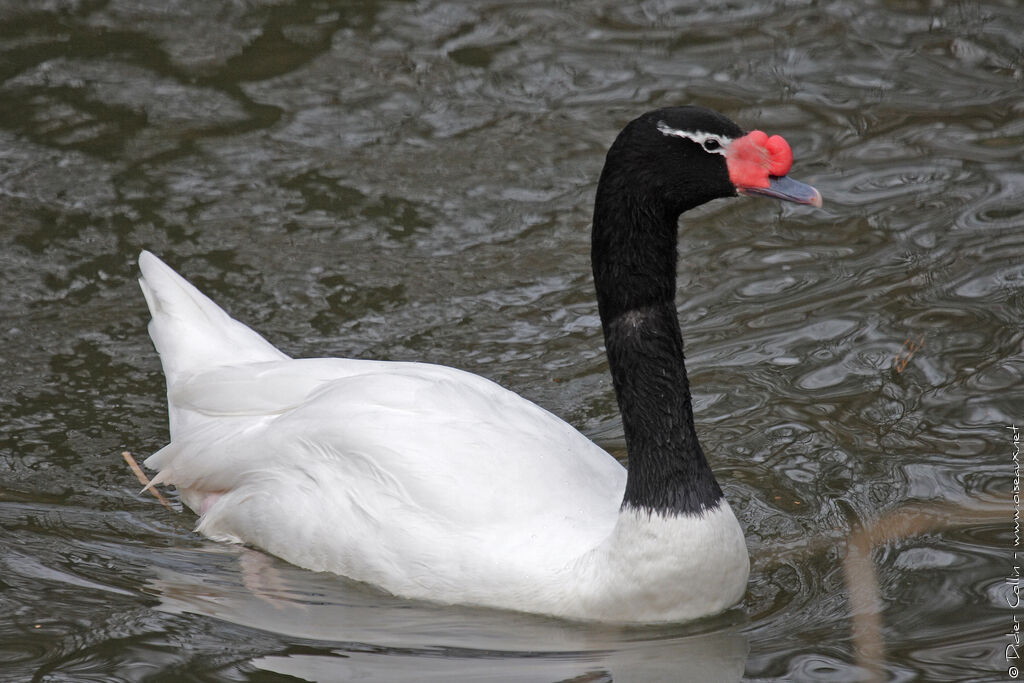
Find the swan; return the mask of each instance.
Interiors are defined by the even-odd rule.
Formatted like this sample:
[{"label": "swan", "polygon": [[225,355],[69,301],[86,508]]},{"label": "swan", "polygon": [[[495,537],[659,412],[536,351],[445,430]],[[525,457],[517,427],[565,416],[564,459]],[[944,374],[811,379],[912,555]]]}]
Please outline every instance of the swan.
[{"label": "swan", "polygon": [[140,255],[141,287],[153,319],[148,328],[166,376],[170,443],[144,461],[156,473],[150,485],[175,485],[183,502],[198,515],[197,532],[217,541],[249,544],[303,568],[334,573],[373,585],[402,598],[515,610],[577,620],[628,623],[678,622],[719,613],[741,600],[750,568],[743,532],[710,467],[697,438],[675,302],[678,219],[682,212],[712,200],[744,193],[821,207],[819,192],[788,177],[793,153],[783,137],[744,131],[722,114],[693,105],[651,110],[627,124],[610,147],[597,188],[592,225],[592,267],[607,356],[625,432],[629,469],[558,417],[487,379],[457,369],[424,363],[347,359],[292,359],[228,314],[155,256],[145,251]]}]

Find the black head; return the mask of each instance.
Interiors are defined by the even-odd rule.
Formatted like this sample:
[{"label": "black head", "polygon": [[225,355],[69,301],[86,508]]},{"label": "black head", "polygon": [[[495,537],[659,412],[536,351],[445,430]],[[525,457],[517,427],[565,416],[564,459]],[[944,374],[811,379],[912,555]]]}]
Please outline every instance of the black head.
[{"label": "black head", "polygon": [[682,106],[651,111],[630,122],[620,133],[608,152],[598,191],[598,201],[602,202],[602,195],[617,195],[617,202],[629,204],[637,202],[649,211],[663,212],[676,219],[680,213],[717,198],[731,197],[739,194],[753,194],[820,206],[820,196],[814,189],[785,177],[792,163],[792,152],[783,138],[754,131],[750,135],[722,114],[702,107]]},{"label": "black head", "polygon": [[[736,195],[736,187],[730,180],[724,150],[729,141],[742,137],[745,131],[723,115],[701,107],[685,106],[651,111],[630,122],[620,133],[609,150],[599,186],[599,195],[603,192],[628,196],[651,207],[659,206],[674,218],[684,211],[714,199]],[[672,133],[693,133],[692,138]]]}]

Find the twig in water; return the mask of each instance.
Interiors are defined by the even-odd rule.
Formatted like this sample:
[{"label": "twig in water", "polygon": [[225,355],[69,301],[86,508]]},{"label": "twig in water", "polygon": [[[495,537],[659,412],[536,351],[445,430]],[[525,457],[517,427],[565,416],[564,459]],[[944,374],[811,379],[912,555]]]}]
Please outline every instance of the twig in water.
[{"label": "twig in water", "polygon": [[136,476],[141,484],[143,484],[152,494],[168,509],[173,510],[173,508],[167,500],[156,488],[151,486],[150,480],[142,470],[130,452],[123,450],[122,455],[125,460]]},{"label": "twig in water", "polygon": [[853,644],[857,664],[868,673],[870,681],[884,681],[885,649],[882,631],[882,611],[883,607],[875,565],[871,555],[872,549],[879,545],[937,529],[950,528],[1001,518],[1005,508],[998,499],[980,499],[969,505],[919,507],[908,506],[891,511],[873,522],[852,531],[848,538],[844,569],[851,610]]},{"label": "twig in water", "polygon": [[906,339],[897,355],[893,359],[893,367],[898,374],[902,372],[916,352],[922,348],[925,335],[922,333],[916,341],[913,340],[909,337]]}]

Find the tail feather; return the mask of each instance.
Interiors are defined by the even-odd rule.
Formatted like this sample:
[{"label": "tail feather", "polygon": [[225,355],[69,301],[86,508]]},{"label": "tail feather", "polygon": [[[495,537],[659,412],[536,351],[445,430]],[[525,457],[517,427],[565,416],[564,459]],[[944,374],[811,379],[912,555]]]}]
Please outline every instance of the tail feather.
[{"label": "tail feather", "polygon": [[221,308],[154,255],[144,250],[138,258],[142,276],[139,282],[152,316],[149,333],[160,356],[169,387],[181,377],[220,366],[241,363],[282,360],[289,358],[253,330],[232,318]]}]

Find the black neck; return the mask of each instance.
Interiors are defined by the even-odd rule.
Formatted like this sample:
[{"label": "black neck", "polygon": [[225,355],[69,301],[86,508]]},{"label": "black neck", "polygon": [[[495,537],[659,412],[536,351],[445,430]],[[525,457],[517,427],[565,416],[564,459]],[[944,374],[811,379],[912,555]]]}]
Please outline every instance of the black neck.
[{"label": "black neck", "polygon": [[622,506],[669,514],[699,513],[716,505],[724,497],[698,442],[694,424],[691,398],[684,360],[683,343],[675,307],[678,210],[650,210],[661,205],[647,197],[630,195],[603,176],[598,188],[593,225],[592,264],[609,364],[622,417],[629,459],[626,489]]}]

